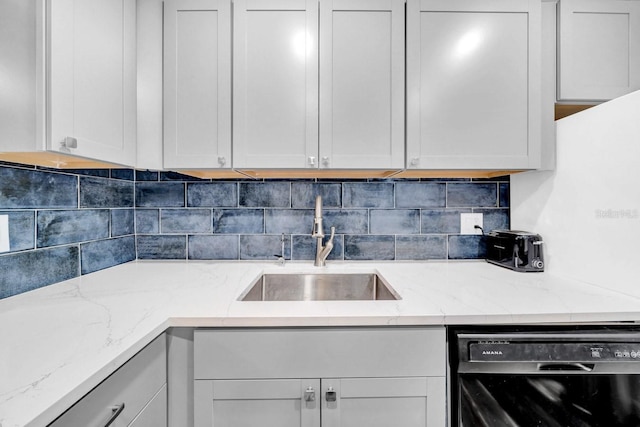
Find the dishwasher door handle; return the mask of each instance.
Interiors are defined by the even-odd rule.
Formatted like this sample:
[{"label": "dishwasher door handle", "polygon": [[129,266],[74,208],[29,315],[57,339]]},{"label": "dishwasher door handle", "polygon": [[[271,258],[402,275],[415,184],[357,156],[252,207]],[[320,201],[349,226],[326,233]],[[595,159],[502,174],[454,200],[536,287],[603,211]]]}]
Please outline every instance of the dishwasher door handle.
[{"label": "dishwasher door handle", "polygon": [[545,363],[538,365],[538,371],[575,371],[590,372],[594,370],[595,364],[583,363]]}]

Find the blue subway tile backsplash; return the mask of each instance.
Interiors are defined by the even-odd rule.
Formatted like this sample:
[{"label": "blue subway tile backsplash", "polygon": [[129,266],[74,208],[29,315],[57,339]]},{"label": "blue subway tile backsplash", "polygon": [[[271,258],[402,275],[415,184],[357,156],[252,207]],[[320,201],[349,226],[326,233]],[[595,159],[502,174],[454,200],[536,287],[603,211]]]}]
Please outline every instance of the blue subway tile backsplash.
[{"label": "blue subway tile backsplash", "polygon": [[291,186],[289,182],[281,182],[277,181],[273,182],[265,181],[267,182],[261,182],[239,183],[239,206],[244,207],[290,207],[291,199]]},{"label": "blue subway tile backsplash", "polygon": [[397,182],[395,188],[396,208],[444,208],[446,205],[446,183],[420,182]]},{"label": "blue subway tile backsplash", "polygon": [[79,276],[79,250],[77,245],[13,253],[6,255],[0,256],[0,299],[75,277]]},{"label": "blue subway tile backsplash", "polygon": [[134,182],[111,179],[80,177],[80,208],[103,208],[130,207],[134,206]]},{"label": "blue subway tile backsplash", "polygon": [[109,230],[110,214],[109,210],[92,210],[52,210],[38,211],[37,216],[37,247],[45,247],[103,239],[109,238]]},{"label": "blue subway tile backsplash", "polygon": [[210,209],[162,209],[160,218],[161,228],[161,233],[212,233],[212,213]]},{"label": "blue subway tile backsplash", "polygon": [[138,235],[136,240],[137,242],[137,255],[138,259],[186,259],[186,251],[187,235]]},{"label": "blue subway tile backsplash", "polygon": [[313,260],[317,243],[311,236],[316,195],[323,195],[323,222],[326,242],[332,226],[337,229],[329,260],[414,260],[483,258],[487,252],[484,236],[460,234],[460,213],[483,213],[485,232],[500,228],[509,228],[509,178],[501,177],[492,179],[352,180],[311,179],[293,180],[204,180],[173,172],[137,171],[130,169],[95,170],[56,170],[5,163],[0,165],[0,215],[9,215],[10,252],[0,254],[0,297],[5,297],[137,259],[248,260],[274,260],[281,254],[283,233],[285,258],[295,260]]},{"label": "blue subway tile backsplash", "polygon": [[82,274],[86,274],[131,261],[136,259],[135,240],[135,236],[125,236],[120,238],[100,240],[86,243],[80,245]]},{"label": "blue subway tile backsplash", "polygon": [[9,224],[10,247],[12,251],[18,251],[31,249],[35,248],[35,211],[0,211],[0,215],[7,215]]},{"label": "blue subway tile backsplash", "polygon": [[0,209],[15,209],[78,208],[78,197],[77,192],[78,180],[77,176],[40,171],[15,168],[0,167]]},{"label": "blue subway tile backsplash", "polygon": [[447,185],[447,207],[497,207],[498,193],[497,184],[493,183],[451,183]]},{"label": "blue subway tile backsplash", "polygon": [[136,207],[185,207],[185,184],[176,182],[141,182],[136,184],[135,191],[135,195]]},{"label": "blue subway tile backsplash", "polygon": [[220,183],[214,182],[208,183],[187,183],[187,206],[192,207],[238,207],[237,183],[222,182]]},{"label": "blue subway tile backsplash", "polygon": [[394,208],[394,184],[385,182],[345,182],[343,185],[343,207],[352,208],[356,207],[369,208]]},{"label": "blue subway tile backsplash", "polygon": [[188,237],[188,258],[195,260],[239,260],[239,236],[230,234],[220,235],[212,234],[214,235],[193,235]]},{"label": "blue subway tile backsplash", "polygon": [[10,250],[0,254],[0,299],[136,259],[134,198],[135,191],[134,170],[128,169],[58,170],[15,164],[0,165],[0,214],[9,216]]}]

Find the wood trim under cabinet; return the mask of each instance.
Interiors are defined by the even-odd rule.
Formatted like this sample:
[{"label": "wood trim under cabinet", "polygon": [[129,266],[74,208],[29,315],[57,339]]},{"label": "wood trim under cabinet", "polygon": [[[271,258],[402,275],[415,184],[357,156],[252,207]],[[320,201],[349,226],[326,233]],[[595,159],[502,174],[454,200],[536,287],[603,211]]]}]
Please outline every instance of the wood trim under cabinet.
[{"label": "wood trim under cabinet", "polygon": [[51,152],[0,152],[0,161],[53,168],[60,169],[111,169],[130,168],[129,166],[125,166],[112,163],[103,162],[85,158]]},{"label": "wood trim under cabinet", "polygon": [[568,116],[572,115],[597,105],[599,104],[561,104],[555,103],[555,119],[556,121]]}]

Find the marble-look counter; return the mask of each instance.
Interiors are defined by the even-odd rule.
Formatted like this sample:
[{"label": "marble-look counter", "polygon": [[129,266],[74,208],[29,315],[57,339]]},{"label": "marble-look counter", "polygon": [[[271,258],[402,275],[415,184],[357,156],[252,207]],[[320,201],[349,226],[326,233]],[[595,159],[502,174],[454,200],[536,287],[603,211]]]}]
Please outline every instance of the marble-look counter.
[{"label": "marble-look counter", "polygon": [[[289,263],[283,267],[272,263],[232,262],[136,261],[5,299],[0,301],[0,427],[45,426],[109,375],[163,331],[172,326],[208,327],[254,326],[438,325],[471,324],[570,323],[633,321],[640,319],[640,299],[579,282],[555,277],[545,273],[517,273],[479,261],[464,262],[366,263],[332,263],[324,269],[314,268],[311,263]],[[403,298],[397,301],[243,302],[236,300],[262,272],[378,272]]]}]

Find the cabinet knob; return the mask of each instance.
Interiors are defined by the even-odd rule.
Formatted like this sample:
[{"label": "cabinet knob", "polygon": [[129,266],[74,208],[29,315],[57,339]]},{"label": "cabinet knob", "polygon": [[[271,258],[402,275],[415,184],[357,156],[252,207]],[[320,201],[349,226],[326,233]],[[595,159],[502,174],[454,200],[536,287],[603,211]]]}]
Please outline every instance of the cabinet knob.
[{"label": "cabinet knob", "polygon": [[327,156],[323,156],[322,158],[322,162],[323,166],[328,167],[330,163],[329,161],[329,157]]},{"label": "cabinet knob", "polygon": [[221,167],[223,167],[226,163],[226,158],[223,156],[219,156],[218,158],[218,162]]},{"label": "cabinet knob", "polygon": [[312,388],[314,387],[309,387],[305,390],[304,395],[304,400],[308,402],[315,401],[315,390]]},{"label": "cabinet knob", "polygon": [[335,402],[337,399],[337,394],[333,387],[329,387],[326,393],[326,401],[329,402]]},{"label": "cabinet knob", "polygon": [[419,165],[419,158],[417,157],[413,157],[410,161],[410,166],[411,166],[415,167]]},{"label": "cabinet knob", "polygon": [[78,144],[77,139],[73,137],[65,137],[60,143],[60,147],[61,151],[67,152],[71,151],[68,149],[73,149],[77,148]]},{"label": "cabinet knob", "polygon": [[308,162],[309,166],[314,167],[316,163],[316,159],[315,156],[309,156],[308,158]]}]

